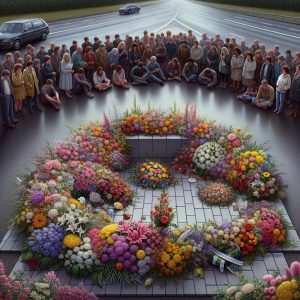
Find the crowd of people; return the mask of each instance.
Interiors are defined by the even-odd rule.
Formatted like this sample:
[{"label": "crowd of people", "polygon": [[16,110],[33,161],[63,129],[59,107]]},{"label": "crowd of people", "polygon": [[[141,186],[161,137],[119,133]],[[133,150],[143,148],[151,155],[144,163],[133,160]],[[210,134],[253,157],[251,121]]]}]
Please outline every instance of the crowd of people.
[{"label": "crowd of people", "polygon": [[60,46],[51,41],[48,49],[41,45],[37,52],[32,45],[28,44],[23,55],[18,51],[6,54],[4,60],[0,65],[1,82],[0,87],[0,95],[3,125],[14,129],[20,116],[25,114],[24,106],[33,114],[42,111],[41,102],[46,105],[51,105],[54,109],[59,110],[61,106],[61,96],[71,100],[73,94],[83,94],[90,98],[94,97],[94,91],[103,92],[113,87],[128,89],[130,81],[134,85],[147,85],[152,82],[162,85],[167,81],[185,81],[189,83],[197,83],[210,89],[218,85],[221,89],[230,88],[238,94],[237,98],[247,103],[266,109],[274,107],[274,114],[281,114],[287,101],[292,108],[289,117],[298,118],[300,107],[300,51],[293,54],[291,50],[286,50],[283,54],[277,44],[270,51],[256,39],[249,45],[243,40],[238,43],[235,38],[228,38],[222,39],[218,33],[213,37],[208,37],[204,31],[198,40],[190,29],[187,33],[173,34],[169,31],[159,34],[144,32],[142,37],[126,35],[123,41],[118,33],[112,38],[107,34],[102,42],[98,36],[91,42],[88,37],[84,37],[83,43],[74,40],[69,48],[66,44]]}]

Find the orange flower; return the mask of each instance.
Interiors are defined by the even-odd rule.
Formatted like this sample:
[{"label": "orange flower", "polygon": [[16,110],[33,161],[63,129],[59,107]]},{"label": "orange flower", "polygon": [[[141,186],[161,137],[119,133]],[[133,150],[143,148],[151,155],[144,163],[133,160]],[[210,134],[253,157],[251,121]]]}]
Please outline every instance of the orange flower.
[{"label": "orange flower", "polygon": [[36,214],[33,219],[32,222],[33,227],[36,228],[40,228],[44,227],[47,223],[47,219],[45,215],[43,214]]}]

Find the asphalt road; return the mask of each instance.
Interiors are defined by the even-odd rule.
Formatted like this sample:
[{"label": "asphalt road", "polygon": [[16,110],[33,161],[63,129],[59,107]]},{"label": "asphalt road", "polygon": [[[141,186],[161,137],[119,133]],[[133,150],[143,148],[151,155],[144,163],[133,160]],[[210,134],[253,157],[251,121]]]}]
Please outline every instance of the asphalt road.
[{"label": "asphalt road", "polygon": [[[131,106],[133,97],[136,96],[139,104],[146,108],[149,100],[154,107],[169,108],[175,100],[178,106],[183,110],[186,102],[196,103],[198,107],[198,113],[203,116],[232,126],[247,126],[259,143],[269,142],[272,153],[284,172],[284,177],[289,186],[286,207],[296,228],[300,231],[299,181],[300,173],[300,144],[299,133],[300,119],[292,120],[285,115],[278,117],[269,112],[261,111],[235,100],[235,95],[228,91],[217,89],[213,91],[208,91],[195,85],[185,84],[167,83],[163,88],[152,85],[146,88],[140,87],[132,87],[127,91],[113,89],[103,94],[98,93],[94,99],[75,97],[71,100],[64,100],[62,110],[58,113],[47,107],[42,114],[29,115],[25,116],[18,125],[17,130],[6,130],[1,133],[0,142],[0,239],[5,234],[8,220],[12,213],[15,190],[14,182],[17,174],[23,171],[26,166],[30,166],[32,159],[41,149],[47,141],[52,142],[64,137],[69,133],[65,125],[75,126],[81,121],[100,119],[103,111],[110,112],[114,104],[121,111]],[[206,31],[209,36],[219,32],[223,37],[230,36],[242,37],[251,43],[256,37],[268,47],[279,44],[282,49],[290,48],[294,51],[299,50],[300,40],[300,26],[288,24],[230,13],[185,1],[169,0],[159,4],[143,7],[140,14],[125,16],[120,16],[114,13],[56,22],[50,24],[51,33],[48,39],[44,44],[48,45],[53,40],[59,45],[63,43],[69,44],[74,39],[81,41],[86,34],[92,38],[97,35],[103,39],[105,34],[113,35],[118,32],[122,37],[127,33],[133,35],[141,35],[144,30],[159,32],[169,30],[176,32],[185,32],[189,27],[199,36],[202,31]],[[42,42],[33,43],[37,48]]]},{"label": "asphalt road", "polygon": [[228,12],[184,0],[170,0],[157,4],[143,7],[139,14],[119,16],[117,12],[56,22],[50,24],[50,34],[47,42],[54,41],[58,44],[65,43],[69,44],[74,39],[81,41],[83,36],[86,35],[93,37],[97,35],[103,38],[106,33],[112,36],[117,32],[123,37],[127,32],[134,36],[142,34],[143,30],[147,29],[148,31],[157,33],[162,31],[171,30],[175,32],[183,31],[184,32],[191,28],[198,38],[204,30],[210,36],[220,33],[223,38],[236,36],[237,40],[244,38],[250,45],[256,37],[269,48],[277,44],[283,49],[290,48],[295,51],[299,49],[300,39],[300,26],[276,21],[262,19]]}]

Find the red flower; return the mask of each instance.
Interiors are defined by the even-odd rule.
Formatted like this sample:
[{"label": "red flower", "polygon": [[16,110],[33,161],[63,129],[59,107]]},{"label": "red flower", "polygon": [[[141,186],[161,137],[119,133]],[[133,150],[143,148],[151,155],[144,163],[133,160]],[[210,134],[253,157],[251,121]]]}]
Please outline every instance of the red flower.
[{"label": "red flower", "polygon": [[233,187],[236,188],[239,186],[239,183],[236,181],[233,182]]},{"label": "red flower", "polygon": [[159,214],[157,211],[152,211],[151,215],[152,213],[152,217],[156,218],[157,216],[158,218]]},{"label": "red flower", "polygon": [[38,268],[39,262],[37,258],[36,257],[32,257],[27,263],[28,263],[29,269],[30,271],[34,271]]},{"label": "red flower", "polygon": [[248,245],[247,248],[248,253],[249,252],[253,252],[254,251],[254,247],[252,245]]},{"label": "red flower", "polygon": [[170,219],[166,216],[162,216],[164,217],[161,217],[160,222],[163,224],[167,224],[169,220]]},{"label": "red flower", "polygon": [[168,211],[171,213],[173,211],[172,207],[168,207]]},{"label": "red flower", "polygon": [[243,239],[244,242],[248,241],[249,239],[248,235],[244,235],[242,239]]},{"label": "red flower", "polygon": [[246,231],[252,231],[254,227],[253,224],[249,223],[245,223],[247,224],[244,224],[244,229],[245,227]]}]

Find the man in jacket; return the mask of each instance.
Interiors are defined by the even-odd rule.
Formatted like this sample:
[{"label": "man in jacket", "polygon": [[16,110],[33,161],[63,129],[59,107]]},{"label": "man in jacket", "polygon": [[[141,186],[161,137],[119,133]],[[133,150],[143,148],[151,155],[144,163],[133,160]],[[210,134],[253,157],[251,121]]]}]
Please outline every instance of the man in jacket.
[{"label": "man in jacket", "polygon": [[7,69],[2,72],[2,77],[0,81],[0,101],[1,105],[2,115],[3,126],[10,128],[15,128],[15,122],[16,124],[19,120],[14,118],[13,108],[14,104],[14,99],[13,88],[10,79],[10,73]]},{"label": "man in jacket", "polygon": [[211,88],[217,84],[217,74],[215,70],[208,68],[206,68],[199,74],[198,81],[200,85],[203,85],[207,87],[207,88]]},{"label": "man in jacket", "polygon": [[25,84],[25,88],[27,100],[27,104],[32,114],[34,114],[34,105],[36,109],[36,110],[40,112],[42,111],[39,104],[39,97],[38,97],[40,93],[39,85],[39,81],[36,75],[35,71],[33,67],[33,63],[34,62],[31,61],[27,62],[27,66],[23,73]]},{"label": "man in jacket", "polygon": [[271,57],[268,56],[266,59],[266,60],[261,69],[260,74],[261,84],[263,80],[266,80],[268,84],[272,86],[273,87],[275,87],[275,68],[273,64],[272,65],[272,61]]},{"label": "man in jacket", "polygon": [[188,46],[186,41],[184,41],[179,45],[178,50],[178,59],[181,65],[181,68],[183,68],[190,57],[190,47]]}]

